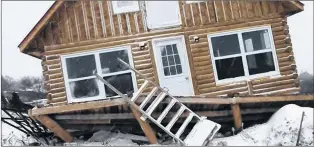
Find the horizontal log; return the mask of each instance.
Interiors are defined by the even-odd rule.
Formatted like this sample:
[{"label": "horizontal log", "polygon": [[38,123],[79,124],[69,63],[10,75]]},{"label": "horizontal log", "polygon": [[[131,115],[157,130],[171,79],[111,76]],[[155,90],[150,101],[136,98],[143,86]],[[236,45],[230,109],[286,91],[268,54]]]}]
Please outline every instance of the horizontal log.
[{"label": "horizontal log", "polygon": [[279,64],[281,62],[291,61],[294,61],[294,56],[291,55],[287,57],[279,58],[278,60]]},{"label": "horizontal log", "polygon": [[261,95],[265,96],[269,95],[274,96],[279,96],[277,95],[281,96],[285,95],[286,96],[290,96],[291,94],[295,94],[300,92],[300,88],[298,87],[294,87],[292,88],[281,90],[270,92],[264,93],[260,93],[257,95]]},{"label": "horizontal log", "polygon": [[65,122],[59,120],[58,122],[64,124],[79,125],[85,125],[83,124],[94,125],[100,124],[102,125],[109,124],[112,122],[109,120],[69,120],[63,121]]},{"label": "horizontal log", "polygon": [[277,40],[276,39],[275,44],[290,44],[291,43],[291,39],[290,38],[286,38],[282,40]]},{"label": "horizontal log", "polygon": [[200,42],[202,43],[192,44],[191,43],[190,47],[192,50],[200,48],[204,48],[207,47],[208,49],[209,45],[208,42]]},{"label": "horizontal log", "polygon": [[150,48],[150,47],[146,45],[144,48],[145,49],[141,49],[138,45],[137,47],[132,47],[132,52],[135,52],[149,50]]},{"label": "horizontal log", "polygon": [[145,60],[149,58],[151,58],[150,54],[146,54],[148,55],[137,56],[133,57],[133,59],[134,61]]},{"label": "horizontal log", "polygon": [[199,84],[198,85],[198,89],[210,88],[211,87],[216,87],[216,83],[215,82],[213,83]]},{"label": "horizontal log", "polygon": [[64,87],[65,86],[64,82],[60,82],[58,83],[52,83],[50,84],[50,88],[53,89],[61,87]]},{"label": "horizontal log", "polygon": [[278,54],[283,53],[288,53],[292,52],[292,48],[293,47],[289,46],[285,48],[276,49],[276,53]]},{"label": "horizontal log", "polygon": [[49,70],[48,73],[49,75],[54,74],[61,73],[62,71],[62,69],[60,67],[59,69]]},{"label": "horizontal log", "polygon": [[46,61],[51,60],[53,60],[58,59],[59,61],[60,57],[59,55],[53,55],[51,56],[44,56]]},{"label": "horizontal log", "polygon": [[201,52],[208,52],[209,54],[209,48],[207,45],[206,47],[198,48],[191,48],[192,55],[193,54]]},{"label": "horizontal log", "polygon": [[65,97],[56,97],[58,98],[53,98],[50,100],[48,100],[48,103],[56,103],[63,102],[67,102],[67,98]]},{"label": "horizontal log", "polygon": [[267,88],[274,87],[282,85],[291,84],[297,83],[296,79],[287,79],[289,80],[276,81],[268,83],[266,83],[259,85],[254,85],[253,88],[255,90]]},{"label": "horizontal log", "polygon": [[297,70],[292,71],[294,70],[290,70],[288,71],[281,72],[279,73],[283,76],[294,74],[297,74],[298,73]]},{"label": "horizontal log", "polygon": [[293,75],[283,76],[278,77],[274,78],[270,78],[253,80],[252,81],[253,86],[256,85],[267,83],[273,82],[275,81],[279,81],[293,79],[295,79],[299,76],[296,74],[291,74]]},{"label": "horizontal log", "polygon": [[283,40],[287,38],[291,38],[290,35],[281,35],[277,36],[273,36],[275,37],[273,38],[275,41],[279,40]]},{"label": "horizontal log", "polygon": [[140,60],[134,61],[134,64],[137,65],[149,63],[153,63],[152,62],[151,58],[149,58],[145,60]]},{"label": "horizontal log", "polygon": [[213,69],[212,65],[207,65],[205,66],[198,66],[194,67],[194,70],[197,71],[202,71],[207,69],[208,70],[213,70]]},{"label": "horizontal log", "polygon": [[57,87],[59,88],[50,89],[50,91],[49,92],[53,94],[63,92],[65,92],[65,87]]},{"label": "horizontal log", "polygon": [[48,75],[48,80],[62,78],[63,76],[63,74],[61,73],[55,73],[57,74]]},{"label": "horizontal log", "polygon": [[247,84],[245,83],[241,83],[237,84],[225,85],[213,87],[201,89],[199,89],[199,92],[204,93],[219,92],[217,91],[231,90],[236,88],[247,87]]},{"label": "horizontal log", "polygon": [[133,56],[137,56],[146,55],[150,54],[150,51],[148,50],[142,50],[138,51],[134,51],[132,52],[133,54]]},{"label": "horizontal log", "polygon": [[280,71],[285,72],[283,71],[294,70],[296,69],[296,65],[289,65],[291,66],[280,67]]},{"label": "horizontal log", "polygon": [[209,74],[213,74],[213,73],[212,69],[207,69],[205,70],[201,70],[195,71],[195,74],[198,75]]},{"label": "horizontal log", "polygon": [[57,93],[52,93],[52,99],[61,97],[65,97],[66,95],[65,91]]},{"label": "horizontal log", "polygon": [[60,64],[61,60],[59,59],[56,59],[52,60],[48,60],[45,62],[43,62],[43,65],[49,65],[56,64]]},{"label": "horizontal log", "polygon": [[192,56],[195,57],[202,56],[206,56],[210,57],[210,55],[209,50],[206,52],[200,52],[192,53]]},{"label": "horizontal log", "polygon": [[290,56],[293,56],[293,52],[283,52],[285,53],[281,53],[277,54],[277,58],[282,58]]},{"label": "horizontal log", "polygon": [[141,73],[151,73],[155,71],[151,68],[147,69],[137,70]]},{"label": "horizontal log", "polygon": [[60,106],[64,106],[68,104],[67,102],[58,102],[56,103],[52,103],[48,104],[54,106],[52,107]]},{"label": "horizontal log", "polygon": [[54,84],[64,82],[64,79],[63,78],[59,78],[57,79],[53,79],[48,81],[49,84]]},{"label": "horizontal log", "polygon": [[61,68],[61,64],[55,64],[51,65],[47,65],[48,69],[51,70]]},{"label": "horizontal log", "polygon": [[240,88],[235,89],[231,89],[220,91],[207,93],[203,93],[200,95],[209,96],[216,96],[228,94],[238,93],[242,92],[246,92],[248,90],[247,87],[242,87]]},{"label": "horizontal log", "polygon": [[280,31],[272,32],[273,36],[273,37],[281,35],[289,35],[289,30],[284,30]]},{"label": "horizontal log", "polygon": [[296,87],[296,84],[288,84],[286,85],[282,85],[274,87],[266,88],[258,90],[253,90],[253,91],[255,94],[269,92],[280,90],[291,88]]},{"label": "horizontal log", "polygon": [[285,48],[289,46],[292,46],[292,43],[283,43],[281,44],[275,44],[275,48]]},{"label": "horizontal log", "polygon": [[213,79],[214,81],[214,74],[213,73],[211,74],[197,75],[196,78],[197,80],[208,79]]},{"label": "horizontal log", "polygon": [[193,62],[194,66],[208,66],[212,64],[208,61],[202,61],[200,62]]},{"label": "horizontal log", "polygon": [[213,79],[204,79],[200,80],[197,80],[197,84],[199,85],[211,83],[215,82],[215,80]]},{"label": "horizontal log", "polygon": [[149,63],[145,64],[135,65],[135,69],[139,70],[143,69],[152,68],[152,63]]},{"label": "horizontal log", "polygon": [[288,66],[295,65],[295,62],[291,61],[288,61],[284,62],[279,62],[279,67],[283,67]]}]

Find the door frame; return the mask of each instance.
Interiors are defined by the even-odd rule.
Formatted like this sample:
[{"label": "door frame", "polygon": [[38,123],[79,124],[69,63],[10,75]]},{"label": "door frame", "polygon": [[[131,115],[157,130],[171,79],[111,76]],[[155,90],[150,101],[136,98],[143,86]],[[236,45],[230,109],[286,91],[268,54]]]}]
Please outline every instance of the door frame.
[{"label": "door frame", "polygon": [[[184,51],[183,52],[183,56],[185,56],[186,60],[185,62],[187,70],[187,76],[189,76],[189,84],[192,90],[192,95],[190,96],[195,96],[195,92],[194,88],[193,79],[191,74],[191,70],[190,66],[189,61],[190,60],[187,52],[187,48],[186,46],[185,39],[184,35],[180,35],[178,36],[173,36],[169,37],[157,38],[152,39],[152,44],[153,52],[155,60],[155,63],[157,63],[159,62],[157,58],[161,58],[159,57],[157,57],[157,51],[156,44],[160,42],[167,41],[171,41],[175,40],[180,39],[182,43],[182,47]],[[161,77],[158,70],[159,70],[158,66],[160,65],[156,64],[156,71],[158,76],[159,84],[161,83],[160,77]]]}]

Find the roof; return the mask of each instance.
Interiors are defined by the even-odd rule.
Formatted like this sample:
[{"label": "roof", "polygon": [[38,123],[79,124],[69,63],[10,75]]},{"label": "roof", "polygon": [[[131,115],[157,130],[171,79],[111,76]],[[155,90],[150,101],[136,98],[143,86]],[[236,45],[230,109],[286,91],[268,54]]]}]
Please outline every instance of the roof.
[{"label": "roof", "polygon": [[[26,53],[25,49],[27,48],[27,47],[32,41],[41,31],[46,25],[59,8],[62,6],[65,1],[61,0],[58,0],[53,3],[53,4],[43,16],[39,21],[32,29],[22,41],[18,46],[21,52]],[[289,8],[290,15],[300,12],[304,10],[304,4],[299,1],[300,0],[291,1],[293,0],[285,0],[287,1],[283,1],[284,5],[288,8]],[[29,54],[32,56],[36,57],[38,55]]]}]

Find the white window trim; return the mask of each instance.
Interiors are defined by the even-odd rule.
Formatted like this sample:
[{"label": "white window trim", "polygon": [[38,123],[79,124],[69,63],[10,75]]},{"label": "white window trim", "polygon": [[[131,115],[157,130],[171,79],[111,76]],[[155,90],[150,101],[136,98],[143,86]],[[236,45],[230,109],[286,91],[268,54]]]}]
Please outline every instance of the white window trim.
[{"label": "white window trim", "polygon": [[[70,86],[69,83],[73,81],[77,81],[85,79],[91,79],[96,78],[95,76],[91,76],[73,79],[69,79],[68,76],[66,64],[66,59],[69,58],[84,56],[90,55],[94,55],[96,64],[96,67],[97,73],[103,77],[115,75],[118,75],[126,73],[131,73],[132,80],[134,92],[138,90],[137,84],[136,77],[135,73],[130,70],[119,71],[119,72],[103,74],[101,68],[100,58],[99,54],[103,53],[116,51],[123,50],[127,50],[128,54],[129,62],[130,66],[134,67],[133,59],[132,57],[131,46],[124,46],[120,47],[116,47],[105,49],[99,49],[94,51],[84,52],[66,55],[61,55],[61,61],[63,74],[64,78],[64,82],[66,90],[66,94],[68,102],[68,103],[89,101],[100,100],[111,98],[111,97],[106,97],[105,88],[104,84],[100,81],[96,79],[99,90],[99,95],[97,96],[92,97],[80,98],[76,99],[71,96]],[[117,97],[118,96],[114,96],[112,97]]]},{"label": "white window trim", "polygon": [[120,8],[117,6],[117,2],[119,1],[111,1],[112,5],[112,7],[114,14],[128,13],[133,12],[140,11],[139,6],[139,5],[138,1],[132,1],[135,2],[135,4],[131,6],[127,6]]},{"label": "white window trim", "polygon": [[[248,28],[242,29],[229,31],[210,34],[208,36],[209,47],[212,65],[213,65],[214,77],[217,85],[221,85],[231,83],[249,80],[263,77],[270,76],[271,77],[280,75],[279,67],[277,57],[276,50],[273,37],[271,26],[261,26],[259,27]],[[211,41],[212,36],[213,37],[217,37],[222,36],[231,35],[233,34],[237,34],[238,36],[241,53],[233,55],[231,55],[220,57],[214,57],[213,49]],[[234,78],[230,78],[221,80],[218,79],[218,75],[217,73],[215,60],[223,59],[227,58],[231,58],[232,57],[242,57],[243,66],[244,72],[244,76]],[[272,52],[275,69],[275,71],[272,71],[264,73],[252,75],[249,75],[249,73],[247,61],[246,56],[249,55],[253,54],[264,53],[265,52]],[[269,34],[270,44],[271,45],[270,49],[265,49],[257,51],[249,52],[246,53],[245,50],[243,42],[242,33],[256,31],[263,30],[267,29]]]}]

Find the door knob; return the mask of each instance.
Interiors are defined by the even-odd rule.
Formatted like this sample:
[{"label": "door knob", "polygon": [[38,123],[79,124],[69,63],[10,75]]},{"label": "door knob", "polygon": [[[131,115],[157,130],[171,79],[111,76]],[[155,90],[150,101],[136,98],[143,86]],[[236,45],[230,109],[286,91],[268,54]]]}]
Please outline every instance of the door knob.
[{"label": "door knob", "polygon": [[189,79],[188,75],[187,77],[185,77],[186,80],[190,80]]}]

